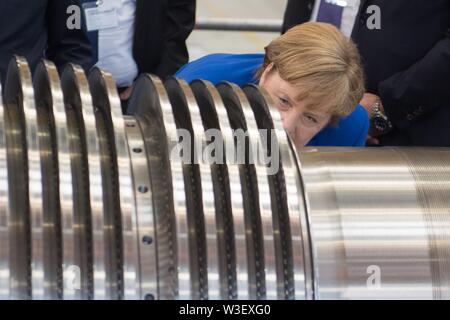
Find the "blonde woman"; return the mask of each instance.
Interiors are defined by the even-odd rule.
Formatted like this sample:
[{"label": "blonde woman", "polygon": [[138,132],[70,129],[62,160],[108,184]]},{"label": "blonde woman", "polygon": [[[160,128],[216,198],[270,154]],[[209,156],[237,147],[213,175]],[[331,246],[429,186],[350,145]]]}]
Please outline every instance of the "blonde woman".
[{"label": "blonde woman", "polygon": [[369,128],[369,118],[364,108],[358,105],[364,93],[364,77],[359,55],[356,46],[333,26],[329,24],[310,22],[293,28],[283,35],[272,41],[265,49],[265,54],[215,54],[207,56],[184,66],[176,75],[189,82],[195,79],[205,79],[215,84],[221,81],[229,81],[242,85],[250,83],[257,83],[269,93],[281,115],[284,127],[297,147],[310,146],[364,146]]}]

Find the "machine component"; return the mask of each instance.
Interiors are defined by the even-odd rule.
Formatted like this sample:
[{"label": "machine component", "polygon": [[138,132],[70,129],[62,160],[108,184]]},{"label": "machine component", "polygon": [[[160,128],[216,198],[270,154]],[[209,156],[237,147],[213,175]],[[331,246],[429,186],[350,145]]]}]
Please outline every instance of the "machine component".
[{"label": "machine component", "polygon": [[[397,149],[306,148],[297,153],[284,131],[278,112],[273,112],[270,96],[253,84],[241,88],[229,82],[215,86],[201,79],[189,84],[175,77],[163,82],[152,75],[142,75],[136,83],[130,103],[131,115],[123,116],[114,83],[110,75],[95,68],[87,79],[81,68],[70,64],[59,77],[53,63],[44,61],[38,66],[32,79],[26,61],[18,57],[11,61],[0,107],[0,299],[365,299],[450,298],[450,149]],[[185,139],[189,140],[188,148],[180,148]]]},{"label": "machine component", "polygon": [[363,298],[398,299],[449,299],[450,277],[450,170],[450,153],[448,149],[371,149],[349,150],[305,150],[300,157],[301,169],[313,249],[315,297],[322,299],[359,299]]}]

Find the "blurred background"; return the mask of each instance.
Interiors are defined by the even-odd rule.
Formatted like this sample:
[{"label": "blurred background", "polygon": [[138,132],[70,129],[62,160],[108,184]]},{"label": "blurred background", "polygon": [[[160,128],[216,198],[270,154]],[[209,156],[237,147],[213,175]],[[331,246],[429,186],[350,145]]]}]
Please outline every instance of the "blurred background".
[{"label": "blurred background", "polygon": [[[201,25],[209,23],[213,21],[235,21],[250,22],[254,21],[259,22],[266,22],[273,25],[281,24],[287,0],[197,0],[197,23]],[[188,40],[188,46],[190,54],[190,59],[193,60],[210,53],[262,53],[264,48],[271,40],[280,34],[277,32],[253,32],[231,31],[221,31],[201,30],[195,29]]]}]

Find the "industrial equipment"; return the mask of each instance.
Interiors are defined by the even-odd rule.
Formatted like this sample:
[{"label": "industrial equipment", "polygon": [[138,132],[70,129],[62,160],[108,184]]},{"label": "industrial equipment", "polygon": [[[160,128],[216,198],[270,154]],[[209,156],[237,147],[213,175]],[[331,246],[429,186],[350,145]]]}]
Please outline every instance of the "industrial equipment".
[{"label": "industrial equipment", "polygon": [[[241,87],[225,82],[215,86],[201,79],[189,84],[174,77],[163,82],[153,75],[140,75],[130,101],[131,115],[123,115],[114,82],[109,74],[95,68],[87,78],[80,66],[68,65],[60,76],[52,62],[41,61],[32,79],[26,60],[17,56],[11,63],[0,103],[0,299],[209,299],[214,300],[279,299],[450,299],[450,150],[429,148],[307,148],[296,151],[283,129],[280,117],[266,93],[255,85]],[[180,132],[191,138],[189,148],[180,150]],[[235,132],[244,132],[244,140],[239,140]]]}]

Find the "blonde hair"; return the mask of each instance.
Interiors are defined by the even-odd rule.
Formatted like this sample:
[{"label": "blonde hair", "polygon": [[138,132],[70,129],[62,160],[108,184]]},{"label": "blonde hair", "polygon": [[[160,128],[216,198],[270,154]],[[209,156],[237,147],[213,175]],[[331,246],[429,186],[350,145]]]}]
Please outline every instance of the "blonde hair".
[{"label": "blonde hair", "polygon": [[269,65],[273,64],[273,69],[278,71],[281,78],[292,85],[297,86],[302,89],[302,95],[298,99],[304,99],[309,103],[308,108],[321,108],[325,107],[332,116],[333,124],[340,118],[353,112],[360,101],[365,91],[364,84],[364,74],[359,53],[354,43],[343,35],[339,30],[330,24],[313,22],[308,22],[292,28],[283,35],[272,41],[265,49],[265,57],[263,66],[258,73],[259,78]]}]

